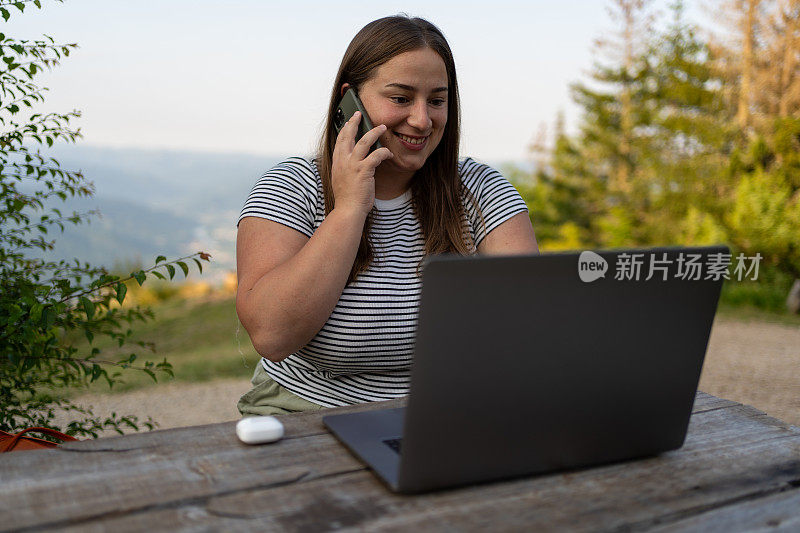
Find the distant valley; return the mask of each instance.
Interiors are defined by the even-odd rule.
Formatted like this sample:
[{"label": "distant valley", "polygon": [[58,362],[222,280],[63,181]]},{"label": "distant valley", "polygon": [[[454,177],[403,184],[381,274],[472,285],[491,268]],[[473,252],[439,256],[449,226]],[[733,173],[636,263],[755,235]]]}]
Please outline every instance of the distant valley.
[{"label": "distant valley", "polygon": [[82,171],[84,176],[95,184],[96,194],[90,199],[71,199],[62,204],[53,204],[64,212],[99,210],[101,217],[91,217],[91,224],[68,225],[63,234],[49,233],[50,238],[56,238],[56,249],[47,256],[56,259],[78,258],[91,264],[130,269],[137,265],[144,267],[152,265],[157,255],[175,258],[201,250],[210,253],[213,258],[211,264],[204,268],[203,280],[217,282],[229,271],[235,270],[235,245],[236,223],[240,210],[252,187],[263,173],[284,158],[235,154],[215,154],[202,152],[105,148],[78,145],[55,145],[46,154],[57,159],[65,169]]},{"label": "distant valley", "polygon": [[234,154],[212,154],[196,152],[101,148],[76,145],[53,146],[47,153],[58,160],[65,169],[81,171],[86,178],[94,183],[96,190],[94,197],[87,199],[71,199],[62,204],[53,204],[64,212],[99,210],[102,216],[92,216],[90,224],[68,225],[63,234],[50,233],[50,237],[56,239],[56,249],[47,257],[59,259],[79,258],[92,264],[114,267],[150,266],[158,254],[173,258],[201,250],[211,253],[213,261],[204,271],[203,279],[216,282],[228,271],[235,269],[235,242],[236,222],[240,209],[252,187],[262,173],[284,158]]}]

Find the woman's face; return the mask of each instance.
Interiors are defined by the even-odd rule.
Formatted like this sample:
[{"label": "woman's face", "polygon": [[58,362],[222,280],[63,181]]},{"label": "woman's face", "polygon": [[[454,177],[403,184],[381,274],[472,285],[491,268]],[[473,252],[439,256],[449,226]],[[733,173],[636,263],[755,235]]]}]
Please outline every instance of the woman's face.
[{"label": "woman's face", "polygon": [[381,144],[391,150],[395,157],[383,162],[380,166],[403,172],[414,172],[420,169],[442,139],[448,116],[448,81],[445,63],[437,53],[428,47],[397,55],[376,69],[375,75],[363,84],[359,91],[359,96],[374,126],[385,124],[387,129],[380,139]]}]

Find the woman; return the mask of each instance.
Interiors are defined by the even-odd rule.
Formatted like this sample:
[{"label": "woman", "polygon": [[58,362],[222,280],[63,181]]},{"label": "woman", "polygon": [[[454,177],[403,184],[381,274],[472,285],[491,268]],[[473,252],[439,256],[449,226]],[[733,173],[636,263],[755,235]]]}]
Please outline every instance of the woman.
[{"label": "woman", "polygon": [[[451,50],[439,29],[423,19],[394,16],[372,21],[355,36],[344,56],[332,91],[326,126],[316,159],[290,158],[268,171],[254,187],[239,219],[237,243],[238,290],[237,313],[262,359],[253,377],[253,388],[240,399],[238,407],[243,415],[278,414],[394,398],[407,394],[421,284],[420,267],[426,255],[443,253],[524,254],[539,251],[525,204],[514,188],[498,172],[469,158],[459,161],[459,103],[455,67]],[[341,96],[354,87],[375,127],[355,142],[360,117],[358,113],[336,135],[334,115]],[[377,139],[383,147],[368,152]]]}]

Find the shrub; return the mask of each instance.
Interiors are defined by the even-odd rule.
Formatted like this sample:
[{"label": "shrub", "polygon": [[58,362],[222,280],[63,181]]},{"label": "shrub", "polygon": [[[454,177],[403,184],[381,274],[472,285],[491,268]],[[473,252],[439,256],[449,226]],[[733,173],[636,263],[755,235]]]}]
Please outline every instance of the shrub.
[{"label": "shrub", "polygon": [[[201,260],[209,260],[209,255],[201,252],[171,261],[160,255],[151,268],[134,270],[129,276],[112,275],[105,269],[78,260],[53,262],[40,256],[55,246],[48,233],[87,220],[93,213],[63,213],[52,205],[71,197],[92,196],[94,187],[80,173],[62,169],[58,161],[41,152],[60,140],[74,143],[81,131],[70,127],[70,121],[80,116],[80,112],[38,114],[23,113],[44,100],[45,89],[32,82],[38,74],[55,66],[78,45],[57,43],[50,37],[37,41],[16,40],[0,33],[0,156],[0,430],[12,431],[27,426],[45,426],[73,435],[97,437],[99,430],[113,429],[121,433],[123,426],[138,430],[141,423],[135,415],[115,415],[103,420],[84,408],[53,393],[59,388],[81,386],[104,379],[110,387],[120,380],[123,370],[139,370],[157,380],[157,372],[171,374],[172,366],[166,361],[140,361],[137,352],[153,343],[131,342],[132,325],[153,315],[149,308],[122,306],[127,290],[126,282],[133,280],[140,285],[149,277],[172,279],[179,268],[186,277],[192,260],[202,273]],[[119,348],[125,348],[125,355],[106,359],[93,342],[96,336],[110,337]],[[8,20],[14,7],[22,12],[26,6],[42,7],[38,0],[31,3],[0,3],[0,16]],[[76,418],[65,428],[58,427],[53,420],[58,409],[67,411]],[[81,334],[90,342],[78,349],[74,341]],[[153,428],[150,418],[142,425]]]}]

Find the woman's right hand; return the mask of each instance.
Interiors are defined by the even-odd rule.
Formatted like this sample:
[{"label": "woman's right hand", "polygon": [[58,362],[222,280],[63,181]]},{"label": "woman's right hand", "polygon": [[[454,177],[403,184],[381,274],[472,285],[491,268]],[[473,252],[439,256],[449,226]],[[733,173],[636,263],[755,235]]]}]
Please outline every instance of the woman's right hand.
[{"label": "woman's right hand", "polygon": [[369,149],[386,130],[386,126],[382,124],[367,132],[359,141],[355,143],[355,138],[361,118],[361,112],[356,112],[341,129],[337,138],[333,155],[331,178],[335,204],[335,208],[355,209],[367,215],[374,205],[375,195],[375,184],[374,177],[377,166],[385,160],[393,157],[392,153],[387,147],[382,147],[369,154]]}]

